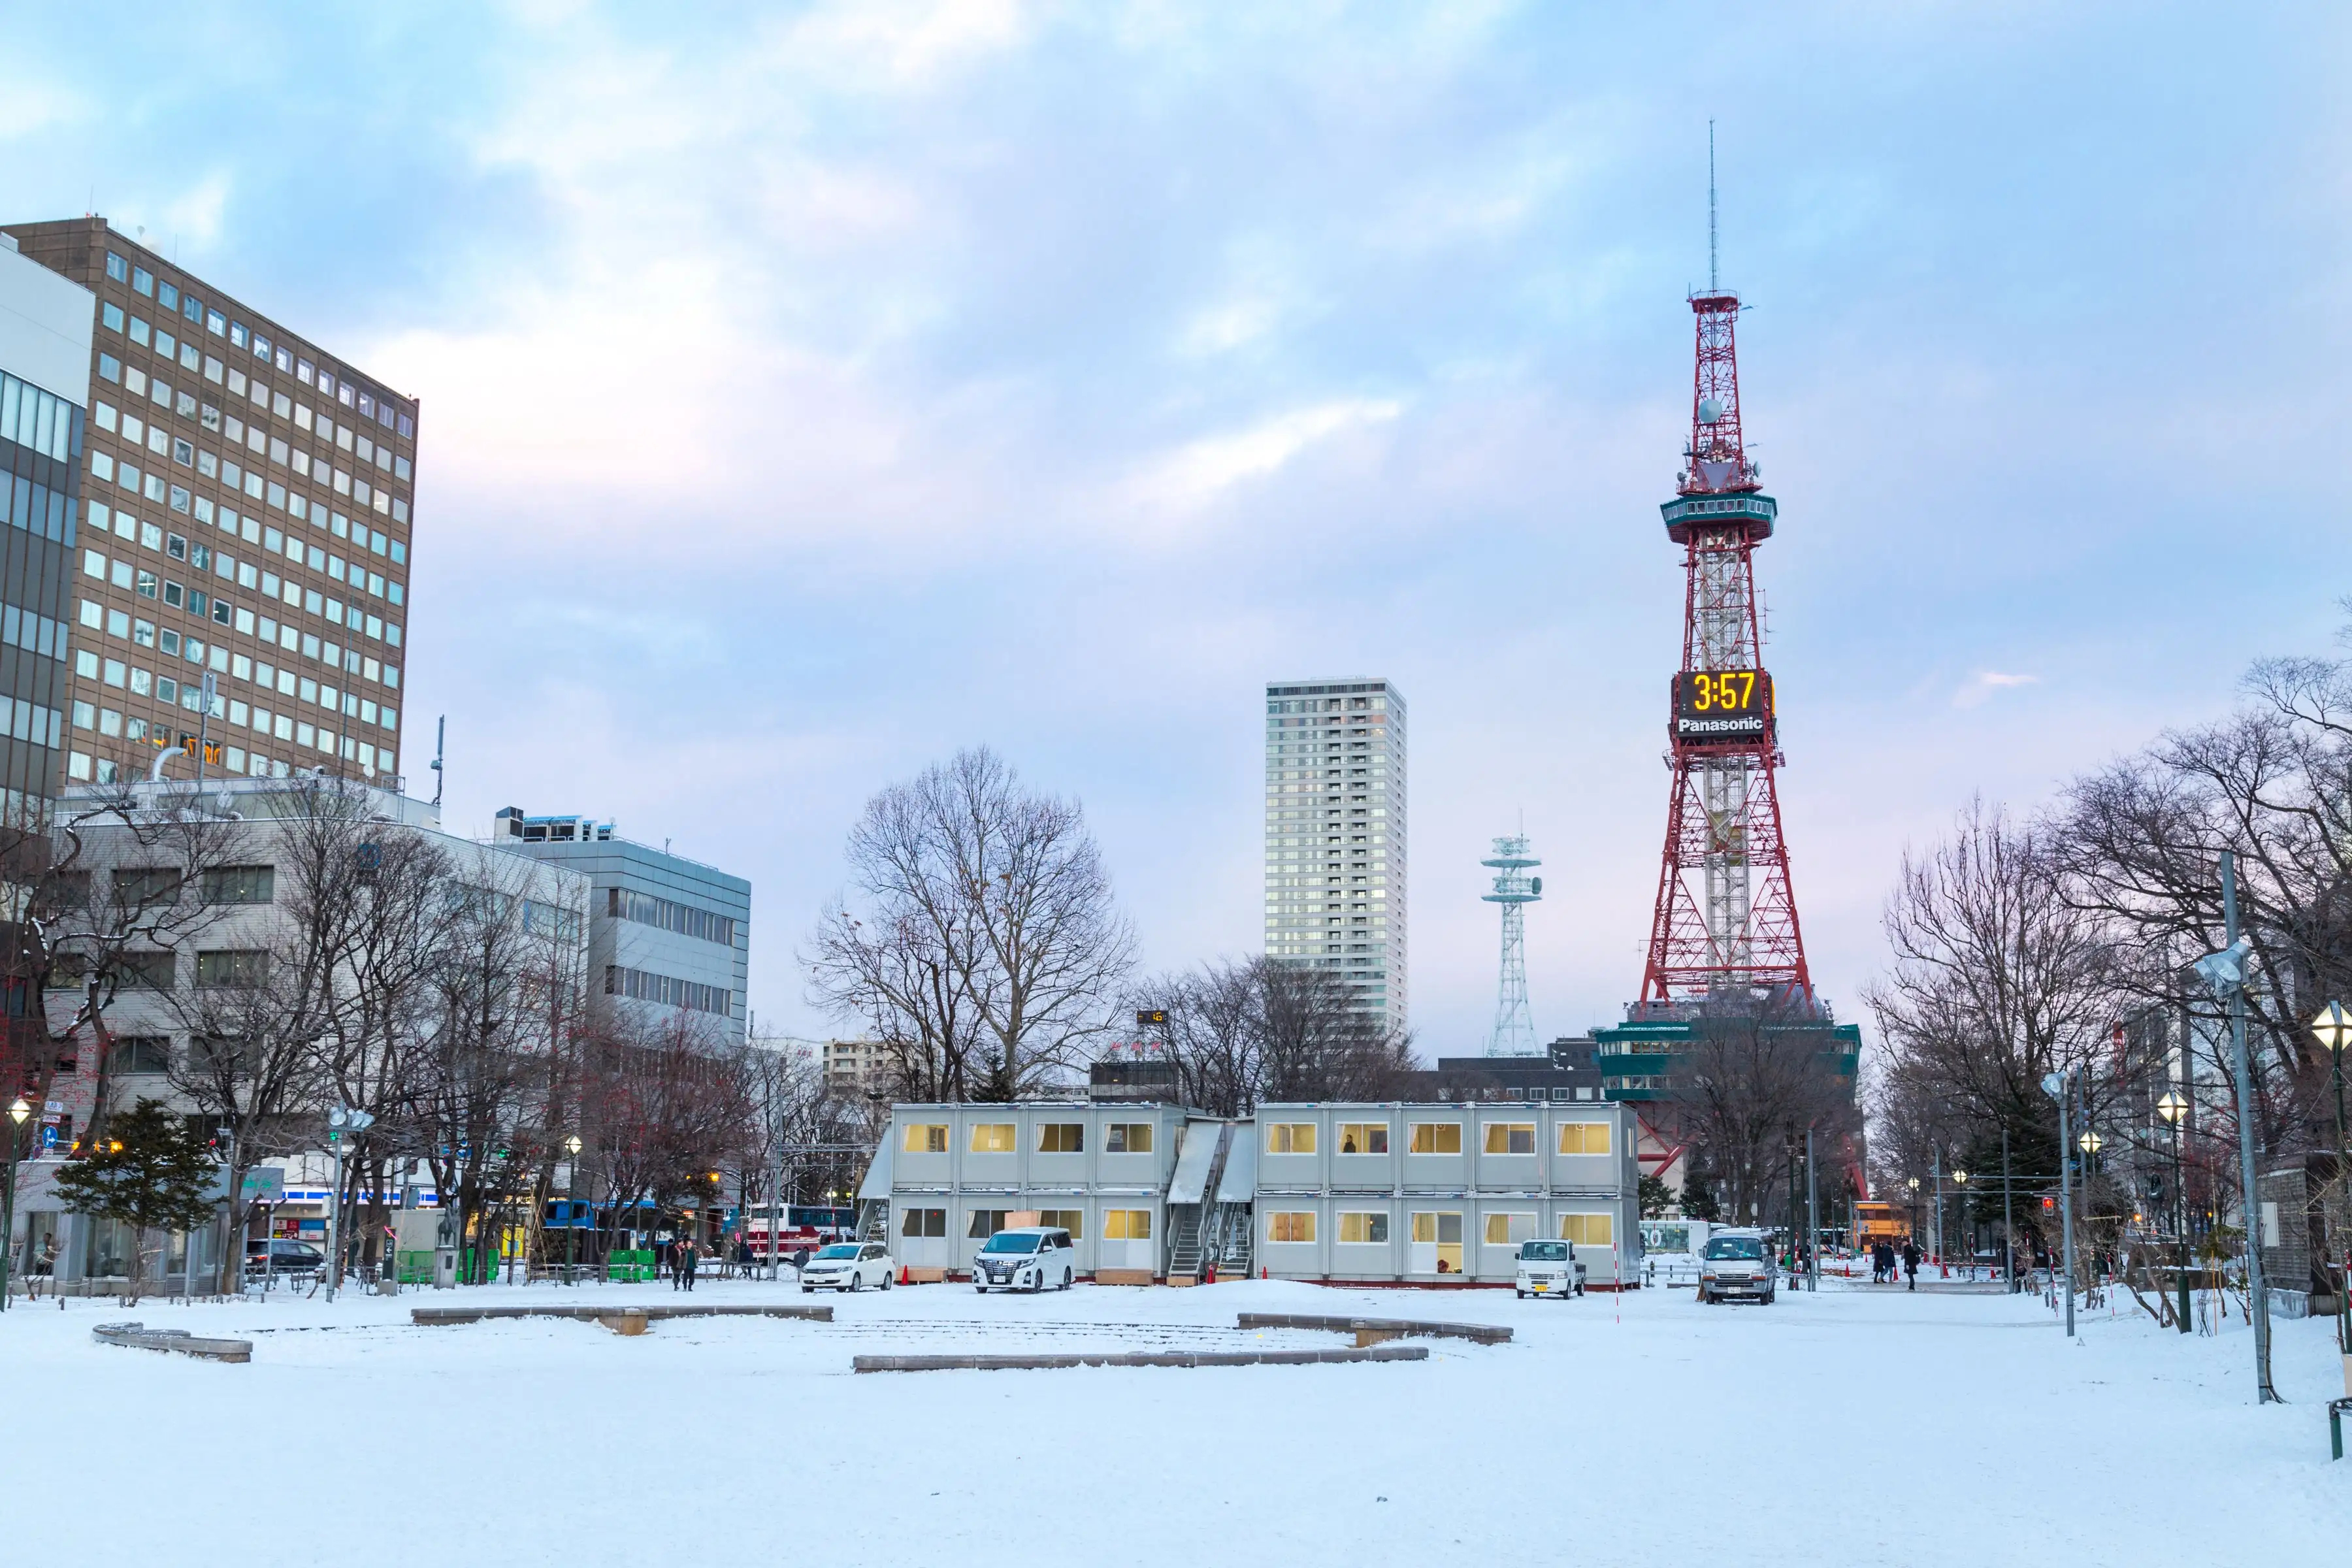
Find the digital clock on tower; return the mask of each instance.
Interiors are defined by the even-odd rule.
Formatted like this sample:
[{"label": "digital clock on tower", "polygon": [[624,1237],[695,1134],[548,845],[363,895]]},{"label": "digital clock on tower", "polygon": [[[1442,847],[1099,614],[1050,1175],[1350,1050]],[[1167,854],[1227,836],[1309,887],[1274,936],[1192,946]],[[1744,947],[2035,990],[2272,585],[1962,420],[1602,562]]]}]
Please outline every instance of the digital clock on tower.
[{"label": "digital clock on tower", "polygon": [[1770,677],[1758,669],[1682,671],[1674,679],[1675,739],[1694,742],[1762,740],[1769,734],[1773,707]]}]

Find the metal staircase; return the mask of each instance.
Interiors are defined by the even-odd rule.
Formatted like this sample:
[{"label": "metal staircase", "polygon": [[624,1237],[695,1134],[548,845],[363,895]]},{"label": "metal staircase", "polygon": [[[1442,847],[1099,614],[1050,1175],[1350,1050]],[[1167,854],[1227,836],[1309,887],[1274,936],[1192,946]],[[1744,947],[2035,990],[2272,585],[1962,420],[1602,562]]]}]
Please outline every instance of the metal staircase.
[{"label": "metal staircase", "polygon": [[1223,1177],[1235,1131],[1234,1123],[1219,1123],[1216,1142],[1199,1204],[1176,1206],[1171,1230],[1167,1278],[1198,1279],[1206,1262],[1220,1256],[1222,1217],[1213,1199]]}]

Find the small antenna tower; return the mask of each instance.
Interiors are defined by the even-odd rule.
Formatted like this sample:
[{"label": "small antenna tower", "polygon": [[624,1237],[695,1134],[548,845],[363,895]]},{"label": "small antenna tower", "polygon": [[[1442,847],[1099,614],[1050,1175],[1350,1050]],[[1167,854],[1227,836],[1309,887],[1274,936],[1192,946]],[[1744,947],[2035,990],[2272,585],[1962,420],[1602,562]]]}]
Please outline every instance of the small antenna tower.
[{"label": "small antenna tower", "polygon": [[1538,1049],[1528,997],[1524,949],[1524,906],[1541,898],[1541,878],[1527,876],[1527,870],[1542,863],[1528,854],[1530,840],[1522,833],[1493,839],[1494,854],[1480,863],[1497,871],[1491,892],[1482,900],[1502,905],[1501,959],[1496,1021],[1485,1052],[1489,1057],[1534,1056]]},{"label": "small antenna tower", "polygon": [[1719,288],[1717,267],[1717,212],[1715,140],[1715,121],[1710,118],[1709,126],[1709,289],[1712,293]]},{"label": "small antenna tower", "polygon": [[445,764],[446,744],[446,714],[436,720],[436,747],[435,758],[429,765],[436,773],[436,792],[432,804],[437,812],[443,803],[443,790],[446,780]]}]

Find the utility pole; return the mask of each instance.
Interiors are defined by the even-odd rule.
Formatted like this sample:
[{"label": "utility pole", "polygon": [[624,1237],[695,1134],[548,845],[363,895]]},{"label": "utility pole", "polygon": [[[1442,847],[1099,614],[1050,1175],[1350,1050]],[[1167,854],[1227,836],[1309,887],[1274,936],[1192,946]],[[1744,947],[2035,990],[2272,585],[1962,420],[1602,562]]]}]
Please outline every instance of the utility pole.
[{"label": "utility pole", "polygon": [[2005,1279],[2010,1293],[2016,1293],[2018,1289],[2017,1271],[2015,1268],[2012,1207],[2011,1193],[2011,1166],[2008,1129],[2004,1123],[2001,1133],[2003,1204],[2003,1246]]},{"label": "utility pole", "polygon": [[1806,1134],[1806,1172],[1808,1229],[1808,1266],[1806,1289],[1817,1292],[1820,1271],[1818,1245],[1820,1234],[1814,1129],[1809,1125]]}]

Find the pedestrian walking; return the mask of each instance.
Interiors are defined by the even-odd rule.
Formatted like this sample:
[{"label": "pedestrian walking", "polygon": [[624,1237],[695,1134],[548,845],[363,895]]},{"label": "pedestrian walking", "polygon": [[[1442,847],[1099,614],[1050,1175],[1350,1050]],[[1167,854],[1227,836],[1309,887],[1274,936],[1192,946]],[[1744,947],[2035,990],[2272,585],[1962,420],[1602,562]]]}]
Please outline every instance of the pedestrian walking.
[{"label": "pedestrian walking", "polygon": [[681,1241],[680,1269],[684,1289],[690,1294],[694,1288],[698,1258],[698,1245],[690,1237]]},{"label": "pedestrian walking", "polygon": [[1902,1259],[1907,1280],[1906,1289],[1915,1291],[1917,1270],[1922,1256],[1915,1242],[1906,1240],[1902,1254]]},{"label": "pedestrian walking", "polygon": [[684,1289],[682,1242],[676,1237],[663,1246],[663,1260],[670,1276],[674,1291]]}]

